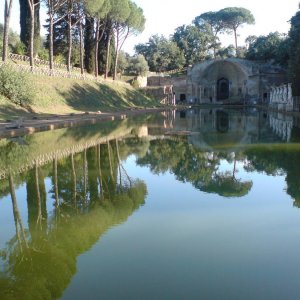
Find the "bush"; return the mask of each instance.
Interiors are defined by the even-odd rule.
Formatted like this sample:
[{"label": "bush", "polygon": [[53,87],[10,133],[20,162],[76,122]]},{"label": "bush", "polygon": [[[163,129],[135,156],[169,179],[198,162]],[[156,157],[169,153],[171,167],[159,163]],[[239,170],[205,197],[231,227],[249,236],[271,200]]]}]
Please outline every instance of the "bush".
[{"label": "bush", "polygon": [[49,51],[47,49],[43,48],[41,48],[38,53],[38,58],[42,60],[46,60],[45,61],[49,60]]},{"label": "bush", "polygon": [[32,96],[32,88],[29,83],[27,76],[23,73],[15,69],[11,66],[6,64],[0,65],[0,94],[1,94],[10,100],[14,103],[22,106],[26,106],[30,103]]},{"label": "bush", "polygon": [[59,54],[54,57],[54,62],[57,64],[66,64],[66,60],[63,54]]},{"label": "bush", "polygon": [[14,45],[16,46],[12,47],[12,52],[19,55],[25,55],[26,53],[26,48],[25,44],[20,41],[19,41]]},{"label": "bush", "polygon": [[131,85],[133,88],[138,89],[140,88],[140,85],[138,80],[137,79],[133,79],[135,80],[132,80]]}]

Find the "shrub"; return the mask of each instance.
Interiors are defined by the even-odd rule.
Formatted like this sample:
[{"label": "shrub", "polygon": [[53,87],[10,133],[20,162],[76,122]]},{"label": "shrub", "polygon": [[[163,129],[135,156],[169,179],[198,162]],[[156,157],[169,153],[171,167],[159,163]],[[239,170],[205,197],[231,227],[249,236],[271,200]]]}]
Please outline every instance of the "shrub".
[{"label": "shrub", "polygon": [[59,54],[55,56],[54,59],[55,63],[58,64],[65,64],[66,62],[66,60],[63,54]]},{"label": "shrub", "polygon": [[12,47],[12,52],[16,54],[23,55],[27,54],[26,53],[26,48],[25,44],[20,41],[19,41],[14,45],[16,46]]},{"label": "shrub", "polygon": [[132,80],[131,84],[133,88],[138,89],[140,88],[140,85],[138,80],[137,79],[133,79],[135,80]]},{"label": "shrub", "polygon": [[0,94],[1,94],[10,100],[14,103],[23,106],[25,106],[29,104],[32,97],[32,88],[27,77],[25,73],[19,71],[7,64],[0,65]]},{"label": "shrub", "polygon": [[41,48],[38,53],[38,55],[39,59],[47,61],[48,59],[49,61],[49,51],[47,49],[43,48]]}]

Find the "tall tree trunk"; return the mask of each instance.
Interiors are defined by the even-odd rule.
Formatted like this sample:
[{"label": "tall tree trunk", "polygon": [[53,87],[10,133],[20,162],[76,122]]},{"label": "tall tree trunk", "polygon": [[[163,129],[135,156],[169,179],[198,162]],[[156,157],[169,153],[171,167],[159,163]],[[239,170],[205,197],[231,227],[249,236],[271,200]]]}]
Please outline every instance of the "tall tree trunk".
[{"label": "tall tree trunk", "polygon": [[84,44],[84,53],[85,51],[84,61],[85,69],[86,69],[88,73],[92,73],[94,70],[94,65],[93,61],[94,51],[93,43],[94,41],[93,35],[94,23],[94,19],[87,17],[85,19]]},{"label": "tall tree trunk", "polygon": [[68,52],[67,67],[67,71],[70,72],[71,70],[71,64],[72,48],[72,23],[71,14],[68,14]]},{"label": "tall tree trunk", "polygon": [[[28,53],[30,53],[30,42],[31,20],[31,5],[34,5],[34,17],[33,15],[34,21],[34,41],[38,42],[40,38],[40,19],[39,15],[40,11],[40,0],[19,0],[20,8],[20,37],[21,41],[26,47]],[[37,51],[38,49],[37,45],[35,45],[34,50]]]},{"label": "tall tree trunk", "polygon": [[97,79],[99,71],[98,63],[98,59],[99,43],[99,26],[100,28],[99,20],[97,20],[96,22],[96,26],[95,43],[95,50],[94,54],[95,58],[94,70],[94,74]]},{"label": "tall tree trunk", "polygon": [[81,20],[79,25],[80,41],[80,65],[81,73],[83,76],[84,72],[84,46],[83,29],[83,25]]},{"label": "tall tree trunk", "polygon": [[[35,12],[34,3],[31,8],[30,6],[30,13],[31,17],[30,18],[30,40],[29,49],[30,63],[30,67],[34,68],[34,27],[35,29],[34,22],[34,18]],[[31,0],[27,0],[29,1]]]},{"label": "tall tree trunk", "polygon": [[119,55],[119,40],[117,35],[117,40],[115,52],[114,65],[114,69],[113,80],[116,80],[117,76],[118,59]]},{"label": "tall tree trunk", "polygon": [[114,67],[114,71],[113,80],[116,80],[117,76],[118,59],[119,55],[119,51],[117,49],[116,51],[115,58]]},{"label": "tall tree trunk", "polygon": [[108,29],[108,36],[106,52],[106,59],[105,70],[105,74],[104,78],[106,79],[108,78],[109,68],[110,51],[110,47],[111,39],[112,36],[111,29]]},{"label": "tall tree trunk", "polygon": [[30,16],[28,0],[19,0],[20,10],[20,39],[22,43],[26,46],[27,50],[29,49],[30,31]]},{"label": "tall tree trunk", "polygon": [[33,0],[34,6],[34,57],[36,57],[38,53],[39,49],[41,45],[40,26],[40,6],[41,0]]},{"label": "tall tree trunk", "polygon": [[9,4],[8,5],[8,0],[5,0],[4,19],[4,24],[3,43],[3,53],[2,60],[5,62],[7,60],[8,54],[8,44],[9,28],[11,12],[13,0],[10,0]]},{"label": "tall tree trunk", "polygon": [[50,16],[49,25],[49,66],[50,70],[53,70],[54,65],[53,42],[53,29],[54,27],[53,16]]},{"label": "tall tree trunk", "polygon": [[234,29],[235,42],[236,52],[238,48],[237,39],[237,29]]}]

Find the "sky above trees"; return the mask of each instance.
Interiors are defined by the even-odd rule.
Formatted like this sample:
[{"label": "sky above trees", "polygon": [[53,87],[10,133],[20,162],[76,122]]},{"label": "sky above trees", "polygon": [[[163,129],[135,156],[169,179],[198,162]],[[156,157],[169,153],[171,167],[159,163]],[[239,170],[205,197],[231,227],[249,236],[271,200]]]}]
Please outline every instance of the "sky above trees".
[{"label": "sky above trees", "polygon": [[[249,9],[253,14],[256,21],[256,25],[246,26],[239,31],[240,36],[238,41],[242,44],[247,36],[252,35],[266,35],[271,32],[277,31],[287,33],[290,27],[288,22],[298,9],[299,0],[254,0],[211,0],[207,1],[201,0],[186,0],[182,1],[166,0],[133,0],[144,10],[144,14],[147,20],[145,30],[142,34],[135,38],[131,38],[127,43],[126,50],[130,50],[135,44],[147,41],[152,34],[162,34],[167,36],[174,33],[174,29],[184,24],[190,24],[195,17],[207,11],[216,11],[226,7],[243,7]],[[233,36],[221,35],[220,38],[222,43],[226,46],[234,43]]]},{"label": "sky above trees", "polygon": [[[165,0],[132,0],[144,10],[144,14],[147,20],[144,33],[136,37],[132,37],[124,44],[124,50],[133,54],[134,45],[146,42],[152,34],[162,34],[168,37],[178,27],[185,24],[190,24],[195,17],[207,11],[216,11],[226,7],[232,7],[234,6],[248,8],[253,14],[256,21],[256,25],[246,26],[238,32],[240,35],[239,40],[241,45],[248,35],[266,35],[270,32],[277,31],[287,33],[291,25],[288,22],[298,9],[299,0],[264,0],[260,1],[240,0],[211,0],[207,1],[199,0],[187,0],[183,1]],[[14,1],[14,9],[11,21],[11,28],[19,33],[19,1]],[[220,37],[222,43],[226,46],[233,43],[232,36],[224,35]],[[41,19],[46,19],[45,11],[43,9]],[[0,0],[0,7],[4,8],[4,0]],[[3,14],[0,14],[0,22],[3,23]]]}]

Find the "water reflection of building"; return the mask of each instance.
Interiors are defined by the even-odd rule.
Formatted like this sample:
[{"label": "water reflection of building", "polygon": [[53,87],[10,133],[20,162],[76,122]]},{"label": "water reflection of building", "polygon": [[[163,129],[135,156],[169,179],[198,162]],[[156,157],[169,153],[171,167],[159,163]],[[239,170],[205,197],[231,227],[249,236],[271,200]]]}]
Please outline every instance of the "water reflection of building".
[{"label": "water reflection of building", "polygon": [[284,115],[280,113],[271,113],[269,116],[269,125],[273,131],[278,136],[284,141],[289,142],[291,138],[293,126],[293,117],[291,116]]},{"label": "water reflection of building", "polygon": [[268,114],[264,111],[252,110],[247,110],[215,108],[213,109],[193,109],[177,112],[173,130],[176,131],[190,131],[189,139],[190,143],[194,144],[204,149],[213,149],[227,147],[236,147],[240,145],[254,144],[260,142],[268,143],[277,142],[289,142],[293,127],[293,118],[279,114]]},{"label": "water reflection of building", "polygon": [[181,130],[185,130],[189,129],[191,133],[188,140],[193,144],[204,149],[209,149],[221,147],[224,145],[230,146],[242,144],[249,144],[253,143],[259,139],[261,132],[260,128],[261,123],[265,123],[266,121],[263,117],[261,118],[260,113],[256,112],[255,114],[246,114],[238,110],[208,109],[204,109],[200,110],[190,110],[183,114],[179,112],[179,117],[176,122],[176,129]]}]

